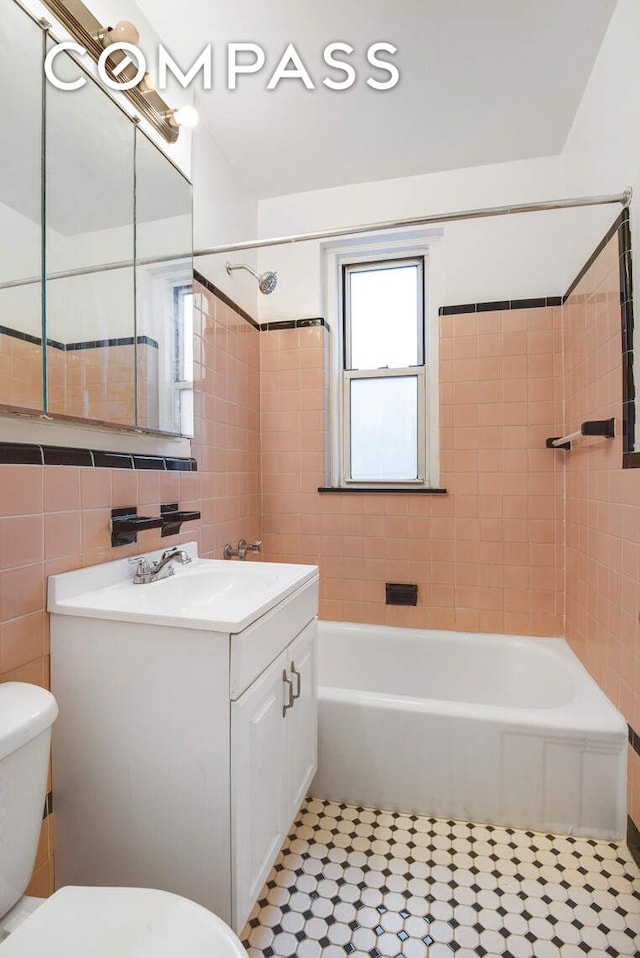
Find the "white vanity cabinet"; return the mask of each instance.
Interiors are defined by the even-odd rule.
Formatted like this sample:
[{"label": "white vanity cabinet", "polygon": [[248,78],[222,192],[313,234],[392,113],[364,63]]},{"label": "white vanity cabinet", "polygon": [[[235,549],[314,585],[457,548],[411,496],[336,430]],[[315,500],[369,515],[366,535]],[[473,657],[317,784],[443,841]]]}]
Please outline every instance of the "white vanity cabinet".
[{"label": "white vanity cabinet", "polygon": [[241,927],[247,919],[305,794],[317,766],[317,713],[316,648],[317,624],[314,619],[231,706],[232,801],[233,921],[235,927]]},{"label": "white vanity cabinet", "polygon": [[272,563],[227,563],[196,559],[168,581],[133,587],[132,568],[123,560],[50,578],[52,690],[61,709],[53,730],[54,799],[56,819],[56,886],[71,884],[155,887],[181,894],[216,912],[240,933],[315,772],[317,748],[316,652],[318,585],[317,567]]}]

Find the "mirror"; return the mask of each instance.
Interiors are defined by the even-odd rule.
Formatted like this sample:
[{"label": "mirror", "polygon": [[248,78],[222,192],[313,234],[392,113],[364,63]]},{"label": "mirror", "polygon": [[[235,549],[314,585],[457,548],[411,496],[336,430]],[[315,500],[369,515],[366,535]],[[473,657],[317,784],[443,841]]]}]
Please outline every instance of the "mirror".
[{"label": "mirror", "polygon": [[136,132],[136,180],[135,203],[136,227],[136,267],[138,422],[140,428],[193,436],[193,332],[192,193],[191,184],[138,128]]},{"label": "mirror", "polygon": [[[0,234],[3,238],[0,260],[0,404],[36,410],[43,409],[42,310],[41,165],[42,93],[41,69],[43,45],[42,30],[15,4],[4,4],[0,24],[0,88],[7,93],[0,102],[0,125],[4,131],[13,131],[8,138],[11,144],[0,151]],[[10,96],[10,90],[20,89],[20,97]]]},{"label": "mirror", "polygon": [[[42,81],[44,51],[57,41],[16,2],[0,7],[0,81],[5,91],[20,91],[3,99],[0,114],[12,148],[0,152],[0,226],[4,240],[0,265],[0,408],[43,411],[53,416],[166,434],[193,436],[192,307],[192,206],[191,184],[90,75],[80,90],[62,90]],[[82,69],[67,53],[56,56],[55,73],[61,80],[74,81]],[[43,262],[46,266],[46,283],[42,282]]]},{"label": "mirror", "polygon": [[[73,92],[47,87],[46,160],[46,307],[49,413],[134,427],[136,420],[135,400],[134,287],[133,251],[134,245],[133,187],[135,128],[126,114],[94,83],[88,83]],[[77,64],[67,55],[57,57],[56,72],[63,80],[71,80],[79,74]],[[105,267],[128,260],[131,264],[114,270]]]}]

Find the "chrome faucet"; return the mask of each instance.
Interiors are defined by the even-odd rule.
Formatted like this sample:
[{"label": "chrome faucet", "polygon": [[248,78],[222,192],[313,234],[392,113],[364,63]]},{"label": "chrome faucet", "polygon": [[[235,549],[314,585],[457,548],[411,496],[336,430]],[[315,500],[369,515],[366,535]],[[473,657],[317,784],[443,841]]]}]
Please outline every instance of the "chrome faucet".
[{"label": "chrome faucet", "polygon": [[245,539],[239,539],[236,549],[229,543],[224,546],[223,555],[225,559],[230,559],[236,557],[242,560],[246,560],[247,553],[260,554],[262,547],[262,542],[258,540],[251,544],[248,544]]},{"label": "chrome faucet", "polygon": [[152,562],[143,556],[128,559],[129,563],[137,564],[133,584],[146,584],[161,580],[174,574],[175,570],[171,563],[175,561],[185,564],[192,562],[192,557],[184,550],[173,547],[163,553],[160,559]]}]

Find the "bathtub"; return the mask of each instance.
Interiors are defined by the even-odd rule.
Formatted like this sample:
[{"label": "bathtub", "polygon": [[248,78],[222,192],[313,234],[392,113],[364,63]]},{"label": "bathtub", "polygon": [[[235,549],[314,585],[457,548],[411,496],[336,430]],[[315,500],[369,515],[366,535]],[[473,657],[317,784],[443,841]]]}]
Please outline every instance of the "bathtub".
[{"label": "bathtub", "polygon": [[626,830],[626,723],[562,638],[554,639],[422,630],[320,621],[318,653],[319,711],[319,768],[310,790],[313,796],[358,805],[452,819],[611,839],[624,837]]}]

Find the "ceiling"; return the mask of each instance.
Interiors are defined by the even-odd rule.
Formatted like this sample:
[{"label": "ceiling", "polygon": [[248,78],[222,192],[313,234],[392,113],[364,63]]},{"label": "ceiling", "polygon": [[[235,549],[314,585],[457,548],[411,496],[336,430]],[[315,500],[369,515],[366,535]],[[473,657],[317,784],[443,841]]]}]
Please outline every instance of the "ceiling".
[{"label": "ceiling", "polygon": [[[556,154],[562,149],[617,0],[314,0],[218,0],[136,0],[139,7],[185,70],[209,42],[214,46],[214,89],[197,94],[197,104],[203,121],[247,187],[259,198],[348,184]],[[322,60],[323,47],[334,41],[348,42],[356,49],[351,61],[359,74],[356,84],[348,91],[332,92],[322,85],[323,76],[332,75]],[[226,89],[226,43],[253,41],[265,49],[267,63],[261,74],[240,77],[236,91]],[[399,49],[393,60],[402,72],[398,86],[386,92],[373,91],[365,82],[371,71],[366,62],[366,48],[375,41],[391,42]],[[293,42],[317,88],[308,91],[300,80],[282,80],[275,91],[265,87],[288,43]]]}]

